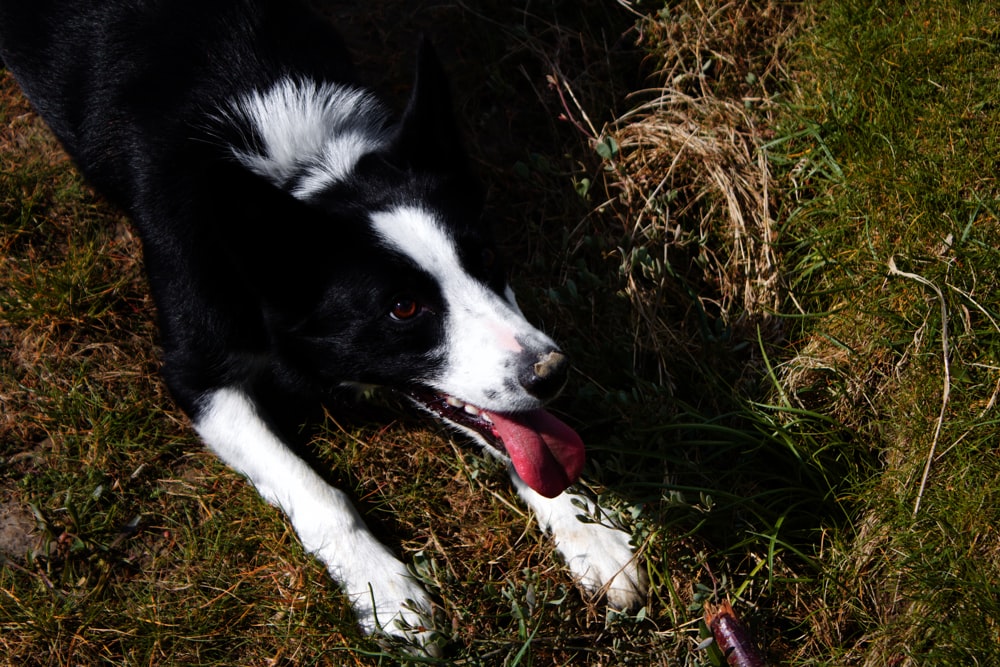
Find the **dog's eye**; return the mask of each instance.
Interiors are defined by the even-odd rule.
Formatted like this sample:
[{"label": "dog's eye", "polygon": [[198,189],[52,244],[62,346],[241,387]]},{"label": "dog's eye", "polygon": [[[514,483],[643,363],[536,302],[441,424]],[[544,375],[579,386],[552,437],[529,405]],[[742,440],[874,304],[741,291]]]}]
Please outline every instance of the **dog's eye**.
[{"label": "dog's eye", "polygon": [[496,254],[493,250],[489,248],[485,248],[482,252],[482,260],[484,267],[488,269],[492,269],[496,262]]},{"label": "dog's eye", "polygon": [[421,307],[415,299],[407,296],[397,297],[389,315],[394,319],[399,321],[411,319],[421,312]]}]

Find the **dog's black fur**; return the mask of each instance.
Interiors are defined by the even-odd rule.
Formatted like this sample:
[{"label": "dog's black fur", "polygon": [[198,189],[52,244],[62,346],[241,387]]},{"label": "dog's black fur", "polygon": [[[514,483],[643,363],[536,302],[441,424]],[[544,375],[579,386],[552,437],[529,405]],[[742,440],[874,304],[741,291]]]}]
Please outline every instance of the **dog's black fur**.
[{"label": "dog's black fur", "polygon": [[[390,151],[362,166],[351,180],[324,194],[317,206],[307,206],[233,160],[232,149],[260,142],[252,127],[233,127],[213,118],[234,95],[250,89],[268,89],[286,76],[357,85],[355,73],[340,39],[324,23],[287,0],[141,3],[106,1],[71,3],[86,10],[59,11],[60,1],[5,2],[0,8],[3,57],[26,93],[90,181],[129,213],[140,230],[151,288],[159,311],[165,377],[181,408],[196,418],[201,395],[217,386],[237,384],[252,392],[267,416],[289,425],[301,421],[296,407],[313,404],[304,397],[336,390],[342,381],[399,386],[439,361],[426,356],[438,335],[429,320],[422,345],[414,334],[361,323],[374,305],[386,311],[394,294],[376,294],[384,286],[365,281],[369,267],[379,262],[360,215],[393,201],[431,196],[455,220],[479,220],[480,188],[472,179],[450,123],[446,82],[432,54],[424,52],[419,86]],[[425,301],[436,301],[432,285],[409,266],[398,266],[385,284],[416,282]],[[488,229],[465,226],[471,264],[491,242]],[[377,292],[367,304],[349,297],[361,290]],[[411,169],[421,169],[421,178],[407,177]],[[487,278],[487,267],[471,267]],[[502,280],[493,266],[492,282]],[[324,327],[317,339],[308,335]]]}]

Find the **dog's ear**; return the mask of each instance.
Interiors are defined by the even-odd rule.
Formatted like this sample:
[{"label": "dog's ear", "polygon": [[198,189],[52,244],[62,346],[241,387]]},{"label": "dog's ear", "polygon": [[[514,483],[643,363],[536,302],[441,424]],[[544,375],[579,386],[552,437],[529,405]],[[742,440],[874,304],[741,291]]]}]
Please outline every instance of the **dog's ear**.
[{"label": "dog's ear", "polygon": [[406,166],[419,170],[436,171],[465,170],[467,160],[453,110],[450,84],[442,63],[428,38],[424,36],[419,49],[416,76],[410,98],[393,143],[392,152],[394,157]]}]

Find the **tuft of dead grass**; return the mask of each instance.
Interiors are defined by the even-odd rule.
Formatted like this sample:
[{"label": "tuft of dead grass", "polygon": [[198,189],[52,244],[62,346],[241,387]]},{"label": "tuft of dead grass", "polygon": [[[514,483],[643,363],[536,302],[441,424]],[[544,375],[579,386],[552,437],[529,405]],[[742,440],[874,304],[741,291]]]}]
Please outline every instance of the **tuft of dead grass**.
[{"label": "tuft of dead grass", "polygon": [[[780,69],[782,49],[792,26],[791,15],[781,3],[683,2],[638,21],[639,40],[656,54],[651,88],[631,95],[637,104],[593,134],[593,145],[603,159],[602,178],[605,198],[599,209],[621,223],[620,270],[632,311],[637,357],[653,356],[662,383],[680,350],[691,349],[698,333],[728,331],[738,337],[755,336],[758,328],[773,342],[781,333],[772,314],[778,311],[782,298],[777,270],[779,262],[770,165],[762,147],[771,134],[771,86]],[[689,303],[687,311],[677,315],[677,303]]]},{"label": "tuft of dead grass", "polygon": [[766,322],[780,303],[774,225],[769,198],[770,173],[760,150],[760,130],[752,115],[730,101],[712,97],[694,98],[675,90],[665,89],[660,96],[616,120],[603,134],[617,143],[620,155],[607,161],[615,179],[607,187],[618,192],[615,203],[625,226],[628,246],[621,248],[623,272],[627,281],[626,290],[635,311],[638,344],[655,352],[664,371],[679,342],[677,325],[665,305],[677,299],[677,286],[670,273],[677,270],[678,255],[698,267],[690,277],[709,289],[697,293],[700,310],[738,327]]}]

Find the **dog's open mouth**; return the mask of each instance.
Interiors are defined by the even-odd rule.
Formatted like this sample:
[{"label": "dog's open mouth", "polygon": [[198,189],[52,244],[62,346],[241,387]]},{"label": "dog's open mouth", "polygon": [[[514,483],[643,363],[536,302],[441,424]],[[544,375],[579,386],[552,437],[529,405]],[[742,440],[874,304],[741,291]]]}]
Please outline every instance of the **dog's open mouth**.
[{"label": "dog's open mouth", "polygon": [[473,431],[508,456],[521,479],[533,489],[546,497],[555,497],[578,479],[585,461],[584,445],[578,434],[570,427],[543,409],[514,413],[500,413],[484,410],[453,397],[426,390],[409,391],[410,398],[438,417]]}]

